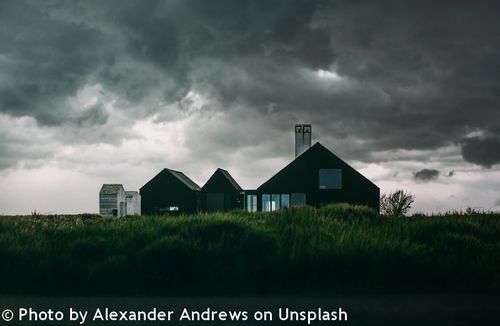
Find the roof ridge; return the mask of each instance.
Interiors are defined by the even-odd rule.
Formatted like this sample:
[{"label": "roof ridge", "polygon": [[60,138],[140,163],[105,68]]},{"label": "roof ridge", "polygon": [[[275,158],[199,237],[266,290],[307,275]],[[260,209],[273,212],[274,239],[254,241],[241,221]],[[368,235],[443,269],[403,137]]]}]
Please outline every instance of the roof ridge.
[{"label": "roof ridge", "polygon": [[379,188],[378,186],[352,166],[334,153],[328,148],[320,143],[321,142],[317,142],[310,147],[282,168],[258,187],[257,189],[259,189],[277,175],[290,166],[294,164],[297,160],[302,159],[309,154],[311,150],[323,150],[327,152],[338,160],[343,164],[353,170],[356,174],[360,176],[376,187]]},{"label": "roof ridge", "polygon": [[194,190],[201,190],[201,187],[197,184],[185,174],[181,171],[172,170],[172,169],[165,168],[165,170],[175,177],[180,181],[190,188]]},{"label": "roof ridge", "polygon": [[106,194],[113,194],[118,193],[119,189],[121,188],[124,190],[123,184],[103,184],[99,192],[99,193]]},{"label": "roof ridge", "polygon": [[219,168],[223,173],[224,176],[236,189],[241,190],[243,189],[241,187],[237,182],[227,170]]}]

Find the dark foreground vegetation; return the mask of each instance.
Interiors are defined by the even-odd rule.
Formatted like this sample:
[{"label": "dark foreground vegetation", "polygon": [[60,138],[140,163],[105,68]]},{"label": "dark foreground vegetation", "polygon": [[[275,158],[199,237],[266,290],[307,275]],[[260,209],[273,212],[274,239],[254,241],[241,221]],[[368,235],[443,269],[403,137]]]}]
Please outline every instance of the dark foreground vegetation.
[{"label": "dark foreground vegetation", "polygon": [[500,214],[474,212],[405,218],[379,216],[366,208],[336,205],[317,209],[305,207],[284,209],[271,213],[252,213],[240,212],[173,217],[127,217],[117,220],[103,219],[95,215],[0,217],[0,294],[117,294],[160,295],[197,294],[202,295],[297,294],[382,293],[500,293]]}]

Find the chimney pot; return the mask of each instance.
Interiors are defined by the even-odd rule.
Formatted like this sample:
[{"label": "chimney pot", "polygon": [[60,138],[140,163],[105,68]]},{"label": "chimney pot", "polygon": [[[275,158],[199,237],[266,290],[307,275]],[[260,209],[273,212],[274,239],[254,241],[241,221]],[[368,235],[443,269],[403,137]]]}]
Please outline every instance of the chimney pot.
[{"label": "chimney pot", "polygon": [[311,124],[296,124],[295,127],[295,157],[297,157],[307,150],[307,149],[311,147],[311,140],[312,128]]}]

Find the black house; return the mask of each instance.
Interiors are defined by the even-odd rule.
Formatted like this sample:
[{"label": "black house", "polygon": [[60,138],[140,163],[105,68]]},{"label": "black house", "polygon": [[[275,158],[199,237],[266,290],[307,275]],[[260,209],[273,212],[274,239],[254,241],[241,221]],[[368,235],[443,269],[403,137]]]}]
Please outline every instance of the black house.
[{"label": "black house", "polygon": [[149,215],[190,214],[195,213],[200,210],[201,198],[201,188],[189,178],[181,172],[169,169],[163,169],[140,189],[142,214]]},{"label": "black house", "polygon": [[379,211],[379,199],[380,191],[378,187],[322,145],[318,142],[301,154],[293,161],[263,184],[257,190],[257,210],[270,211],[292,205],[308,205],[318,207],[325,204],[334,203],[344,203],[364,205]]},{"label": "black house", "polygon": [[379,212],[379,201],[380,191],[378,187],[318,142],[311,148],[311,139],[312,127],[308,124],[295,125],[295,159],[280,171],[255,190],[243,190],[227,171],[218,168],[201,189],[198,185],[181,172],[168,169],[164,169],[140,189],[142,200],[141,210],[143,214],[191,214],[200,211],[212,212],[217,211],[226,211],[245,208],[249,211],[271,211],[293,205],[308,205],[318,207],[326,204],[337,203],[344,203],[360,205],[365,205]]},{"label": "black house", "polygon": [[218,168],[209,179],[202,188],[202,192],[204,197],[203,210],[208,212],[223,211],[229,211],[237,209],[243,209],[244,193],[242,193],[242,189],[230,174],[226,170]]}]

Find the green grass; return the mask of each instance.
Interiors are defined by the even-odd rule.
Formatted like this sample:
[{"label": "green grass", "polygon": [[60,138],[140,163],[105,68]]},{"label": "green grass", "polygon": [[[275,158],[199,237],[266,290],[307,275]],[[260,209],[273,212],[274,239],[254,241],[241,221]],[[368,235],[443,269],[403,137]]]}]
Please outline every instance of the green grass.
[{"label": "green grass", "polygon": [[462,292],[500,293],[500,213],[448,214],[414,218],[392,218],[379,216],[367,208],[344,205],[334,205],[317,209],[306,207],[284,209],[271,213],[253,213],[239,212],[173,217],[128,217],[116,220],[103,219],[95,215],[0,217],[0,294],[146,294],[150,295],[197,294],[300,294]]}]

